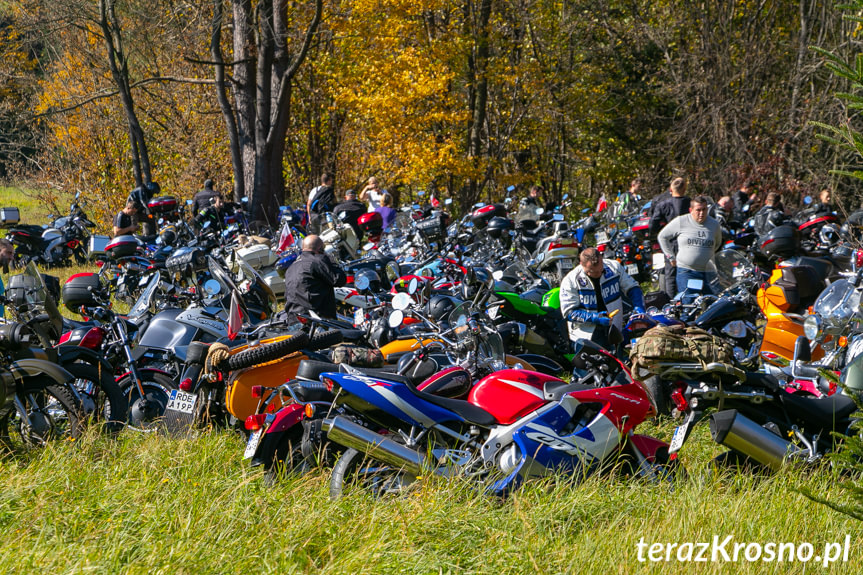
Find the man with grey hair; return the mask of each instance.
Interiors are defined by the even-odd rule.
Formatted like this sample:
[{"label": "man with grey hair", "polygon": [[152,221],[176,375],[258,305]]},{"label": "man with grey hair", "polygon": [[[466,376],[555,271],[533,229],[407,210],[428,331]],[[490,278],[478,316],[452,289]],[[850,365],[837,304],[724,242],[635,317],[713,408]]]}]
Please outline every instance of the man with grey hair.
[{"label": "man with grey hair", "polygon": [[287,270],[285,274],[286,297],[287,301],[285,310],[289,314],[306,314],[314,312],[321,317],[335,319],[337,315],[334,288],[346,285],[346,276],[344,271],[325,254],[323,241],[316,235],[309,235],[303,240],[302,253]]}]

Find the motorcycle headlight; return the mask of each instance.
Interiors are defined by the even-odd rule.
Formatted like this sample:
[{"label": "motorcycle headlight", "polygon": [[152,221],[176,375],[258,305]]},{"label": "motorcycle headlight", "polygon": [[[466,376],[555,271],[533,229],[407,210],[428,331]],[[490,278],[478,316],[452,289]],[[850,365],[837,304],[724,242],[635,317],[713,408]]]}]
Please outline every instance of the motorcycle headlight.
[{"label": "motorcycle headlight", "polygon": [[734,320],[725,325],[722,329],[722,333],[734,339],[741,339],[747,336],[747,329],[745,323],[740,320]]},{"label": "motorcycle headlight", "polygon": [[810,341],[814,341],[820,334],[821,330],[821,319],[816,315],[809,315],[804,321],[803,326],[805,335]]}]

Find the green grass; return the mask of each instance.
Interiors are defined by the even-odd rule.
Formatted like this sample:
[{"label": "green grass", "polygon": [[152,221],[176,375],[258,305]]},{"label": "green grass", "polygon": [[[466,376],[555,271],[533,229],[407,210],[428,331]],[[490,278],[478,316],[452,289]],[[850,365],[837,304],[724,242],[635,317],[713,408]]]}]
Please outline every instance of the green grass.
[{"label": "green grass", "polygon": [[48,215],[53,212],[52,207],[40,201],[35,190],[22,188],[13,186],[9,187],[0,186],[0,207],[15,207],[19,208],[22,223],[31,224],[44,224],[48,223]]},{"label": "green grass", "polygon": [[[850,562],[833,564],[831,572],[860,573],[860,524],[811,501],[793,490],[802,484],[832,499],[838,494],[828,473],[787,472],[765,479],[749,475],[717,476],[706,471],[705,460],[718,451],[701,432],[687,452],[688,477],[672,487],[613,477],[591,478],[577,486],[566,479],[533,482],[503,502],[477,493],[467,485],[428,478],[409,496],[376,500],[358,493],[336,502],[328,499],[328,472],[322,471],[267,487],[259,473],[240,460],[244,442],[232,432],[221,431],[183,440],[125,433],[117,440],[90,436],[75,444],[57,444],[31,456],[0,461],[0,529],[7,535],[0,551],[0,572],[95,573],[619,573],[820,572],[822,565],[795,563],[638,563],[636,546],[641,536],[648,542],[712,541],[714,534],[741,542],[810,542],[819,547],[852,534]],[[669,424],[644,430],[668,437],[672,428]]]}]

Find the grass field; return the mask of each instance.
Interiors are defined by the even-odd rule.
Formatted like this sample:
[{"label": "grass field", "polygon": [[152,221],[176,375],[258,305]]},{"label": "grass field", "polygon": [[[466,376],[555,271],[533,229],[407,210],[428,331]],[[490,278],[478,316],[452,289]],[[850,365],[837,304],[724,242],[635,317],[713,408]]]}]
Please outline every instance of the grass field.
[{"label": "grass field", "polygon": [[[833,499],[839,493],[828,473],[788,472],[768,478],[740,475],[717,476],[705,467],[708,456],[718,453],[702,429],[686,453],[688,476],[671,487],[614,477],[592,478],[578,484],[566,479],[533,482],[503,502],[480,494],[467,485],[426,478],[410,496],[376,500],[359,493],[335,502],[328,498],[328,472],[321,471],[267,486],[260,475],[241,461],[243,441],[234,432],[220,431],[185,440],[124,432],[117,441],[92,435],[75,444],[56,444],[36,454],[0,462],[0,527],[7,537],[0,551],[0,573],[397,573],[713,573],[812,572],[859,573],[862,567],[861,524],[809,500],[794,490],[802,485]],[[741,551],[737,563],[638,562],[638,543],[712,542],[714,536],[744,543],[812,543],[818,556],[828,542],[843,542],[847,533],[851,538],[849,561],[829,566],[796,562],[746,562]],[[668,438],[673,427],[667,424],[643,430]]]}]

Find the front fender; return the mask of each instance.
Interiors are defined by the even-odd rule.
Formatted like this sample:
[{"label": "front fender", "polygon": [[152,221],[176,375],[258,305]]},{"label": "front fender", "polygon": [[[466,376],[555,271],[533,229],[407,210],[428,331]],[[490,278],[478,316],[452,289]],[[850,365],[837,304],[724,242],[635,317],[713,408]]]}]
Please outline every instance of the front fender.
[{"label": "front fender", "polygon": [[49,361],[40,359],[21,359],[11,363],[9,368],[16,380],[20,381],[27,377],[42,375],[47,375],[59,385],[63,385],[72,382],[74,379],[70,373],[58,365]]},{"label": "front fender", "polygon": [[285,406],[277,412],[273,421],[266,431],[266,434],[277,433],[285,431],[302,421],[305,416],[305,406],[302,404],[293,403]]},{"label": "front fender", "polygon": [[97,367],[101,364],[101,369],[109,373],[113,373],[115,368],[106,360],[102,354],[91,349],[77,346],[60,346],[55,348],[58,353],[58,361],[61,365],[81,361]]}]

